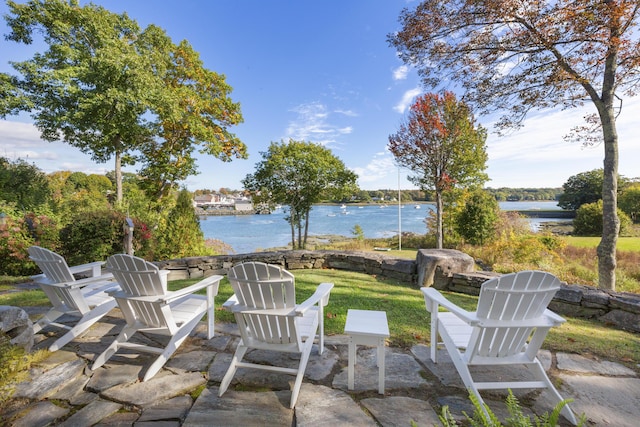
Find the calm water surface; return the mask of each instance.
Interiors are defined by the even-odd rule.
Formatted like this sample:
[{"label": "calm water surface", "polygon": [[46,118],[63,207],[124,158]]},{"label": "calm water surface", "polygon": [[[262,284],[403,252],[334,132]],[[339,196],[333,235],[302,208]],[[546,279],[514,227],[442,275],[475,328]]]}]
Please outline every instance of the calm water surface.
[{"label": "calm water surface", "polygon": [[[309,235],[314,236],[331,234],[353,237],[354,226],[359,225],[367,238],[390,237],[396,235],[400,228],[401,232],[426,233],[425,217],[432,208],[433,204],[405,204],[400,210],[396,204],[383,207],[376,205],[342,207],[335,205],[315,205],[310,213]],[[267,248],[285,246],[291,241],[290,226],[285,219],[285,213],[281,208],[269,215],[208,216],[200,218],[200,226],[206,238],[218,239],[230,245],[236,253],[248,253]],[[503,202],[499,204],[503,210],[547,210],[558,209],[556,202]],[[533,229],[540,221],[549,221],[549,219],[531,219]]]}]

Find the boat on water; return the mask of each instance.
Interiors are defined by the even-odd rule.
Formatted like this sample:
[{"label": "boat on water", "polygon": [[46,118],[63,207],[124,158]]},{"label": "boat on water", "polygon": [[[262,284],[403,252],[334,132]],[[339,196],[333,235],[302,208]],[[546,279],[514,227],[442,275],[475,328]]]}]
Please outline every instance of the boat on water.
[{"label": "boat on water", "polygon": [[414,209],[421,209],[421,206],[420,205],[416,205],[415,204]]}]

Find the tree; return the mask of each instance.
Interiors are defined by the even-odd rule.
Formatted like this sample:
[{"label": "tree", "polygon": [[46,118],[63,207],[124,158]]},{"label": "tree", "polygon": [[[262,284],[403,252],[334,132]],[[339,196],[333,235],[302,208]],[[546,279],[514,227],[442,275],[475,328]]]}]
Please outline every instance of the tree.
[{"label": "tree", "polygon": [[631,184],[623,191],[618,200],[620,209],[624,212],[635,222],[640,221],[640,183]]},{"label": "tree", "polygon": [[175,207],[168,215],[166,227],[159,237],[159,247],[156,255],[161,259],[171,259],[192,256],[206,255],[204,236],[200,228],[199,221],[194,209],[190,192],[184,189],[179,192]]},{"label": "tree", "polygon": [[29,108],[43,139],[49,141],[62,140],[90,155],[94,161],[102,163],[115,156],[117,200],[122,201],[120,175],[122,161],[127,162],[126,154],[139,148],[143,142],[152,137],[145,115],[149,112],[149,104],[158,91],[161,81],[155,77],[147,60],[153,57],[150,52],[141,51],[141,42],[145,38],[138,25],[125,14],[117,15],[92,4],[80,7],[76,1],[68,2],[60,0],[41,1],[32,0],[24,4],[8,1],[10,12],[5,18],[11,31],[6,39],[26,44],[33,43],[33,33],[40,32],[49,48],[46,52],[35,54],[31,60],[11,64],[23,76],[18,85],[31,103]]},{"label": "tree", "polygon": [[20,159],[12,162],[5,158],[0,157],[0,198],[6,202],[14,204],[17,209],[24,211],[33,211],[46,204],[51,200],[51,193],[46,175],[36,166]]},{"label": "tree", "polygon": [[640,4],[637,0],[548,1],[530,2],[495,0],[485,1],[425,0],[413,10],[403,9],[400,18],[402,30],[388,37],[390,44],[396,47],[403,61],[416,67],[427,87],[458,83],[465,92],[464,99],[484,114],[501,110],[507,112],[498,123],[498,130],[519,126],[532,108],[578,107],[590,100],[597,113],[589,116],[586,125],[575,129],[588,132],[578,134],[587,144],[603,141],[604,152],[603,209],[603,233],[598,249],[599,287],[615,290],[616,247],[619,228],[617,209],[618,138],[615,123],[617,101],[621,95],[633,96],[639,84],[640,45],[634,29]]},{"label": "tree", "polygon": [[595,202],[602,199],[603,169],[596,169],[591,171],[580,173],[570,177],[563,185],[563,194],[560,196],[558,205],[563,209],[576,210],[584,204]]},{"label": "tree", "polygon": [[443,247],[443,193],[457,187],[462,188],[483,184],[488,178],[485,173],[487,157],[486,148],[486,131],[480,126],[476,126],[473,115],[466,104],[458,101],[452,92],[445,92],[441,95],[435,94],[426,94],[418,97],[411,107],[406,122],[401,124],[397,133],[390,136],[388,147],[398,163],[414,172],[408,179],[424,190],[431,190],[435,193],[436,217],[436,245],[439,250]]},{"label": "tree", "polygon": [[158,114],[158,119],[154,126],[155,132],[160,138],[148,140],[141,149],[141,155],[136,159],[144,164],[139,174],[145,178],[144,182],[150,197],[158,198],[166,194],[169,189],[174,188],[177,182],[197,173],[195,162],[192,153],[197,146],[202,146],[199,152],[213,156],[223,161],[229,161],[233,158],[247,158],[246,146],[227,128],[243,121],[239,103],[234,103],[228,95],[233,90],[226,82],[225,77],[205,68],[197,52],[184,40],[177,46],[170,45],[171,50],[166,53],[167,58],[171,58],[167,71],[163,76],[164,88],[170,93],[158,105],[151,108]]},{"label": "tree", "polygon": [[191,153],[195,144],[204,144],[204,152],[226,160],[233,154],[246,156],[244,145],[225,128],[242,120],[239,109],[227,96],[231,89],[224,81],[223,77],[204,69],[196,54],[185,41],[176,47],[163,30],[153,25],[141,30],[136,22],[124,14],[116,14],[90,3],[81,7],[76,0],[31,0],[23,5],[9,0],[10,13],[5,17],[11,32],[6,39],[27,44],[33,43],[33,33],[41,33],[49,50],[23,62],[12,64],[22,77],[16,81],[3,80],[2,91],[18,87],[20,92],[12,93],[13,105],[0,104],[0,114],[14,112],[18,109],[30,110],[44,141],[62,140],[90,155],[94,161],[102,163],[115,158],[116,201],[122,202],[122,165],[146,159],[143,171],[156,195],[166,193],[165,188],[196,172]]},{"label": "tree", "polygon": [[[246,176],[242,182],[245,189],[251,191],[254,196],[254,202],[268,202],[272,204],[282,204],[288,207],[288,221],[291,227],[292,247],[296,249],[296,228],[298,233],[297,247],[301,249],[306,247],[309,223],[309,215],[313,205],[325,199],[339,199],[345,194],[350,194],[356,191],[356,174],[346,168],[343,162],[328,149],[319,144],[289,139],[288,144],[283,141],[279,143],[271,142],[267,152],[261,152],[263,160],[256,165],[256,171]],[[304,236],[301,234],[304,227]]]},{"label": "tree", "polygon": [[[603,223],[602,219],[603,213],[603,204],[602,200],[597,200],[599,201],[584,204],[576,210],[576,216],[573,221],[573,234],[580,236],[596,236],[602,233],[602,227]],[[621,210],[619,208],[617,213],[620,220],[620,232],[625,233],[631,226],[632,222],[628,215]]]},{"label": "tree", "polygon": [[499,205],[495,198],[487,192],[480,189],[475,189],[466,199],[464,205],[455,217],[455,222],[454,226],[456,230],[465,240],[474,245],[481,245],[490,239],[495,233],[496,224],[498,220],[500,211]]}]

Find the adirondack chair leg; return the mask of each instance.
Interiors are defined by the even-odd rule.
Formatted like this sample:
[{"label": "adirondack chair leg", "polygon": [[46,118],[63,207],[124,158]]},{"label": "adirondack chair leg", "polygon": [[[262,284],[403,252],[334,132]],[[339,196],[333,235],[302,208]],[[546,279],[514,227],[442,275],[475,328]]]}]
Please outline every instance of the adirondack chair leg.
[{"label": "adirondack chair leg", "polygon": [[171,356],[188,336],[190,332],[200,320],[202,316],[201,317],[192,319],[191,321],[181,327],[180,331],[173,336],[172,337],[162,353],[158,357],[149,367],[142,380],[142,382],[146,381],[154,376],[166,363]]},{"label": "adirondack chair leg", "polygon": [[[530,367],[536,378],[545,382],[548,388],[554,396],[559,403],[564,400],[548,377],[543,367],[540,362],[536,358],[536,363],[528,366]],[[578,424],[577,420],[573,412],[567,403],[563,408],[561,412],[565,417],[568,420],[574,425]]]},{"label": "adirondack chair leg", "polygon": [[324,307],[322,301],[319,305],[318,313],[319,331],[319,354],[322,355],[324,350]]},{"label": "adirondack chair leg", "polygon": [[95,359],[93,364],[91,368],[92,371],[97,369],[103,365],[109,360],[112,355],[116,353],[118,349],[121,344],[127,342],[133,335],[138,329],[134,327],[126,326],[123,329],[113,342]]},{"label": "adirondack chair leg", "polygon": [[220,385],[218,396],[221,397],[227,389],[231,382],[234,376],[237,369],[237,365],[241,362],[248,349],[245,345],[239,344],[233,357],[230,365]]},{"label": "adirondack chair leg", "polygon": [[79,336],[116,306],[115,300],[101,305],[87,313],[80,319],[74,327],[70,329],[67,333],[57,340],[49,347],[49,351],[56,351],[61,348],[75,338]]},{"label": "adirondack chair leg", "polygon": [[310,354],[310,350],[311,349],[307,348],[313,345],[313,341],[310,336],[305,344],[305,351],[302,352],[301,359],[299,364],[298,371],[294,385],[292,389],[292,394],[290,403],[290,407],[292,410],[295,406],[299,393]]},{"label": "adirondack chair leg", "polygon": [[34,334],[37,333],[57,319],[65,313],[54,308],[52,308],[41,318],[33,325]]}]

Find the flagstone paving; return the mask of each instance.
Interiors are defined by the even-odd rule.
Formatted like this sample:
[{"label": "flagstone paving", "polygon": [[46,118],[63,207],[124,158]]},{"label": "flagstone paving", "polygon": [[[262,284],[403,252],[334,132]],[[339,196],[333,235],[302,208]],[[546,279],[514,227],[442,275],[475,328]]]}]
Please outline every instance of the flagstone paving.
[{"label": "flagstone paving", "polygon": [[[347,389],[347,339],[343,335],[326,337],[326,352],[319,356],[317,345],[313,350],[295,409],[289,409],[291,376],[275,373],[239,369],[230,388],[222,397],[218,397],[218,388],[239,339],[235,324],[216,324],[216,337],[206,340],[206,326],[201,324],[155,377],[144,383],[137,380],[151,360],[150,356],[121,353],[95,371],[89,370],[94,356],[104,349],[123,324],[115,310],[85,334],[55,353],[32,371],[30,379],[17,386],[14,403],[0,411],[1,425],[37,427],[42,426],[228,426],[424,426],[440,425],[438,415],[442,406],[448,405],[456,420],[465,420],[463,413],[473,414],[473,407],[447,353],[439,350],[439,362],[435,365],[429,358],[429,346],[417,345],[410,349],[386,348],[385,395],[378,394],[375,348],[358,347],[354,390]],[[635,370],[613,361],[597,360],[574,354],[553,354],[545,350],[539,355],[551,377],[560,384],[559,390],[563,397],[575,400],[571,405],[577,414],[585,414],[588,426],[636,427],[640,416],[640,380]],[[549,413],[554,404],[547,391],[517,392],[526,415]],[[247,354],[247,358],[257,363],[271,362],[297,364],[297,356],[254,351]],[[483,394],[487,404],[503,421],[508,415],[504,402],[505,392]],[[53,329],[48,338],[36,343],[35,348],[45,348],[59,332]],[[483,374],[490,376],[498,374],[485,369]],[[570,424],[562,418],[562,426]],[[149,336],[140,339],[155,340]]]}]

